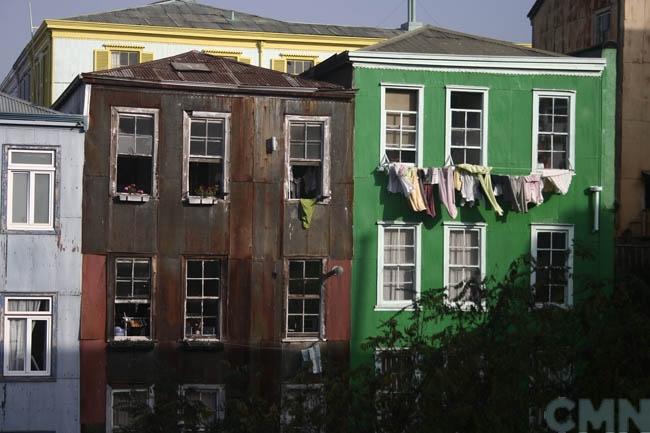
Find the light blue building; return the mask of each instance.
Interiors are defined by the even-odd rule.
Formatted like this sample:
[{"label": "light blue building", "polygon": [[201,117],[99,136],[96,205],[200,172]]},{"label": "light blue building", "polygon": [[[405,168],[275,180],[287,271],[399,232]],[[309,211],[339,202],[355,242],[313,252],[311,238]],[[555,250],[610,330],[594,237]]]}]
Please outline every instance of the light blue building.
[{"label": "light blue building", "polygon": [[84,134],[83,116],[73,116],[36,106],[0,93],[0,164],[2,168],[0,186],[0,321],[1,333],[0,355],[2,366],[0,381],[0,432],[79,433],[79,335],[82,263],[81,251],[82,181]]}]

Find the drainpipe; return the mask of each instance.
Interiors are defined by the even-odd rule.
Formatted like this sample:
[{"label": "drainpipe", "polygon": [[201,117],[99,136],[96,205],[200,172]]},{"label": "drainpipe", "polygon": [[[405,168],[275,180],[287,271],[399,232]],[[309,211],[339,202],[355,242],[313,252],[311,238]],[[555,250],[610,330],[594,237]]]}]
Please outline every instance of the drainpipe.
[{"label": "drainpipe", "polygon": [[590,186],[589,191],[593,193],[594,200],[593,202],[594,206],[593,207],[594,211],[593,220],[593,231],[594,233],[599,231],[599,223],[600,201],[600,194],[603,190],[602,186]]},{"label": "drainpipe", "polygon": [[260,41],[262,40],[258,41],[257,40],[258,56],[258,66],[260,67],[264,67],[262,63],[263,63],[263,53],[264,41]]}]

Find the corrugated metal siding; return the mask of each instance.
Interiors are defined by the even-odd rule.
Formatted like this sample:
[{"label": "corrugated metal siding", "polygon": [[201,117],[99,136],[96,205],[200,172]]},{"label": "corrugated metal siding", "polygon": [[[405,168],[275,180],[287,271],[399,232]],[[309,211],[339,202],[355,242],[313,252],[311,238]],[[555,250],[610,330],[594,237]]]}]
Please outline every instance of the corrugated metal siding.
[{"label": "corrugated metal siding", "polygon": [[41,114],[50,115],[62,114],[58,112],[47,108],[34,105],[27,101],[8,95],[4,93],[0,93],[0,113],[32,114],[35,115]]}]

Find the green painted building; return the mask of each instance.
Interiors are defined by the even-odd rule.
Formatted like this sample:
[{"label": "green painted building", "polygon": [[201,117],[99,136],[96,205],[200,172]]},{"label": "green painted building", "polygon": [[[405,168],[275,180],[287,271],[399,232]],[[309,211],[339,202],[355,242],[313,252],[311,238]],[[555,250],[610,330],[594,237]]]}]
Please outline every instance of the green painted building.
[{"label": "green painted building", "polygon": [[[377,332],[378,326],[428,288],[449,287],[450,297],[457,296],[462,285],[481,276],[503,277],[511,261],[530,252],[545,269],[532,275],[537,302],[569,305],[580,300],[579,275],[588,274],[605,280],[613,277],[614,231],[614,177],[615,49],[603,49],[600,58],[567,57],[502,42],[426,26],[360,51],[340,54],[316,66],[311,75],[356,89],[354,171],[354,253],[351,298],[351,356],[353,366],[372,359],[373,354],[362,351],[360,343]],[[492,167],[491,178],[495,184],[528,175],[560,176],[560,184],[571,182],[566,195],[553,190],[543,193],[543,203],[529,204],[527,212],[514,210],[504,194],[496,199],[505,212],[500,216],[484,197],[474,207],[460,205],[462,192],[455,192],[456,219],[441,202],[440,185],[434,186],[435,217],[413,210],[406,196],[389,192],[389,175],[381,160],[405,171],[411,166],[437,169],[424,171],[438,178],[449,174],[436,168],[464,163]],[[585,246],[596,255],[596,263],[574,253],[574,245]],[[567,266],[569,272],[555,271],[553,266]],[[544,179],[545,191],[554,184]]]}]

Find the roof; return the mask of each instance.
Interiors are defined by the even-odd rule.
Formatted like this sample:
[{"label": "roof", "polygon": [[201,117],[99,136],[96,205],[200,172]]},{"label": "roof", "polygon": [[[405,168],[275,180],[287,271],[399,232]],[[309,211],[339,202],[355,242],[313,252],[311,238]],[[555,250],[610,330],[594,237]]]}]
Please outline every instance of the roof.
[{"label": "roof", "polygon": [[0,92],[0,113],[26,114],[33,115],[43,115],[62,114],[58,112],[44,107],[35,105],[29,102],[12,96],[5,93]]},{"label": "roof", "polygon": [[321,91],[344,91],[343,87],[333,84],[309,79],[238,62],[234,60],[210,55],[197,51],[190,51],[185,53],[149,62],[102,71],[82,74],[83,78],[87,80],[107,80],[145,84],[155,84],[160,87],[167,86],[205,87],[258,92],[269,91],[291,93],[305,93]]},{"label": "roof", "polygon": [[527,16],[529,19],[533,19],[543,4],[545,0],[536,0],[535,2],[528,13]]},{"label": "roof", "polygon": [[541,57],[558,57],[563,55],[515,44],[508,42],[459,32],[442,28],[426,25],[417,29],[365,48],[360,51],[369,52],[393,52],[423,54],[472,55],[479,56],[503,56],[524,57],[528,56]]},{"label": "roof", "polygon": [[134,25],[142,25],[184,28],[193,28],[295,34],[329,36],[340,36],[370,38],[390,38],[403,32],[399,30],[365,27],[360,27],[298,23],[292,23],[230,10],[218,8],[198,3],[194,0],[164,0],[140,7],[117,10],[94,14],[66,18],[66,20]]}]

